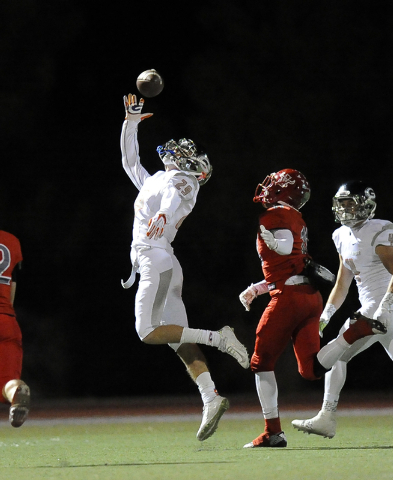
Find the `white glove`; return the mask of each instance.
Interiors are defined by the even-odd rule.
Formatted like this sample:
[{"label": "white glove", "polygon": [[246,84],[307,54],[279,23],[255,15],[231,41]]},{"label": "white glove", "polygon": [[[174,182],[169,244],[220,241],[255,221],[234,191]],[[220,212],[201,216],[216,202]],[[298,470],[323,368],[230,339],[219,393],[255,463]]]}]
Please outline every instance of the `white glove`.
[{"label": "white glove", "polygon": [[147,236],[151,239],[155,240],[161,238],[164,232],[164,228],[166,223],[166,218],[165,214],[157,214],[149,220],[149,228],[147,232]]},{"label": "white glove", "polygon": [[378,308],[374,314],[372,319],[380,321],[386,328],[388,328],[393,319],[393,293],[387,292],[382,299]]},{"label": "white glove", "polygon": [[334,305],[330,303],[327,303],[321,315],[319,322],[319,334],[322,339],[323,335],[323,331],[328,324],[331,318],[336,311],[336,309]]},{"label": "white glove", "polygon": [[260,225],[260,229],[261,233],[260,234],[263,240],[270,250],[276,251],[278,247],[278,242],[270,231],[265,228],[264,225]]},{"label": "white glove", "polygon": [[256,284],[251,284],[247,289],[242,292],[239,296],[240,301],[247,311],[250,311],[250,305],[255,298],[260,295],[268,292],[268,287],[265,280]]},{"label": "white glove", "polygon": [[129,94],[128,96],[124,96],[123,98],[125,109],[125,115],[126,113],[125,119],[131,121],[139,123],[140,121],[145,119],[153,115],[152,113],[141,114],[144,104],[144,100],[145,99],[141,98],[138,104],[137,102],[137,97],[133,94]]}]

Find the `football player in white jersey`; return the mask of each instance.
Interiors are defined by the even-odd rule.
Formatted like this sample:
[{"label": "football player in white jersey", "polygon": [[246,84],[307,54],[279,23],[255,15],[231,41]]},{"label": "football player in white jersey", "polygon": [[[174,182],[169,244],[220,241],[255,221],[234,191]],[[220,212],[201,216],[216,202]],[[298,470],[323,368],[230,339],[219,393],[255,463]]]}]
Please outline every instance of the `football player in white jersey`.
[{"label": "football player in white jersey", "polygon": [[198,440],[202,441],[210,437],[217,429],[219,420],[229,406],[228,400],[218,395],[207,366],[205,357],[197,344],[209,345],[231,355],[245,368],[249,368],[249,357],[246,349],[237,339],[231,328],[227,326],[218,331],[201,330],[189,328],[185,307],[182,300],[182,269],[173,251],[171,244],[182,222],[190,213],[195,205],[200,186],[208,181],[212,172],[212,167],[206,154],[198,153],[196,146],[192,140],[184,139],[177,141],[171,140],[156,149],[166,168],[151,176],[140,163],[137,134],[139,122],[153,115],[141,113],[144,103],[143,98],[138,102],[135,95],[129,95],[124,98],[126,115],[121,134],[122,163],[126,172],[139,191],[134,205],[135,211],[131,252],[132,271],[130,279],[122,284],[127,289],[134,283],[135,273],[140,273],[140,278],[135,303],[136,330],[143,343],[154,345],[169,344],[177,353],[186,366],[188,372],[199,388],[204,406],[202,422],[197,435]]},{"label": "football player in white jersey", "polygon": [[[373,189],[361,181],[351,181],[342,185],[333,198],[333,210],[336,221],[343,225],[333,232],[333,238],[339,257],[340,264],[336,282],[330,294],[320,320],[320,336],[332,316],[342,305],[347,295],[352,279],[356,281],[361,307],[359,312],[367,317],[377,319],[387,327],[387,334],[368,336],[355,342],[325,376],[325,387],[322,410],[312,419],[291,421],[294,427],[301,431],[331,438],[336,434],[336,413],[340,393],[346,379],[347,363],[356,355],[369,347],[376,342],[380,342],[393,361],[393,223],[387,220],[373,219],[376,207],[376,197]],[[340,334],[350,326],[349,318],[342,328]]]}]

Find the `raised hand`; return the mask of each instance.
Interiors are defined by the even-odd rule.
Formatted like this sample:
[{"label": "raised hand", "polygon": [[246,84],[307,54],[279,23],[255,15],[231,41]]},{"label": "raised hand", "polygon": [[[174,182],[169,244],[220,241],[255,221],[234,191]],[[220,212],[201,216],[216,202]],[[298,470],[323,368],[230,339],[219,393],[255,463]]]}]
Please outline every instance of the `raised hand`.
[{"label": "raised hand", "polygon": [[139,122],[143,120],[152,116],[152,113],[148,113],[142,114],[142,110],[144,105],[144,99],[141,97],[138,103],[137,96],[133,94],[129,94],[128,96],[123,96],[123,100],[125,108],[125,115],[126,113],[125,119],[130,121]]}]

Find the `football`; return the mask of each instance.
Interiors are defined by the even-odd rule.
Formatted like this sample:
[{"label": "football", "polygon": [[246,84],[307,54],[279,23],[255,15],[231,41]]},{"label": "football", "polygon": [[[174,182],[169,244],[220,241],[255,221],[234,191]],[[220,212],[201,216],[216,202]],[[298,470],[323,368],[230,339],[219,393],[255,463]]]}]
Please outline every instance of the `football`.
[{"label": "football", "polygon": [[136,83],[138,89],[141,94],[145,97],[154,97],[161,93],[164,87],[164,82],[160,74],[154,69],[150,69],[143,72],[138,76]]}]

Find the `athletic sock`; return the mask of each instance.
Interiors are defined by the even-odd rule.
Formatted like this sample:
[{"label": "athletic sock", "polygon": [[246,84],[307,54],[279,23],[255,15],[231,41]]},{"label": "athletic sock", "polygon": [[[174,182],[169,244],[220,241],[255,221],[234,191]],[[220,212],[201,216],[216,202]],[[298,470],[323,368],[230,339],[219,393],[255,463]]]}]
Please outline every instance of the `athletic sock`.
[{"label": "athletic sock", "polygon": [[193,329],[188,327],[184,327],[181,338],[180,343],[202,344],[214,347],[218,347],[220,343],[221,337],[219,333],[215,331],[206,330],[198,329]]},{"label": "athletic sock", "polygon": [[321,411],[325,413],[334,414],[337,410],[338,401],[329,401],[324,399],[322,406]]},{"label": "athletic sock", "polygon": [[276,434],[282,432],[281,424],[280,419],[278,416],[277,418],[265,419],[265,433],[274,434]]},{"label": "athletic sock", "polygon": [[195,381],[198,387],[204,405],[205,405],[215,399],[218,394],[216,390],[215,385],[211,378],[210,372],[204,372],[198,376]]}]

